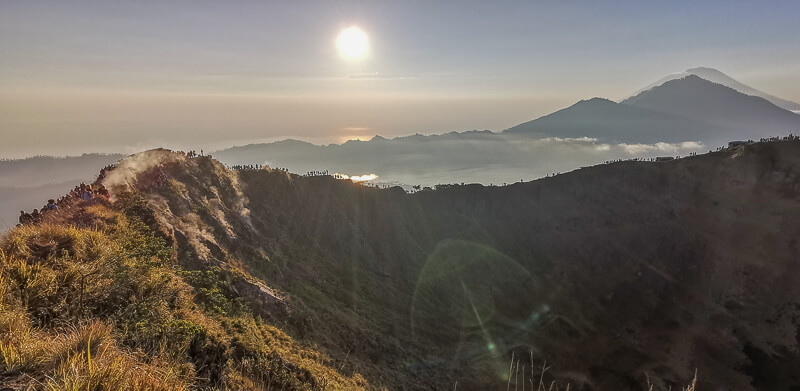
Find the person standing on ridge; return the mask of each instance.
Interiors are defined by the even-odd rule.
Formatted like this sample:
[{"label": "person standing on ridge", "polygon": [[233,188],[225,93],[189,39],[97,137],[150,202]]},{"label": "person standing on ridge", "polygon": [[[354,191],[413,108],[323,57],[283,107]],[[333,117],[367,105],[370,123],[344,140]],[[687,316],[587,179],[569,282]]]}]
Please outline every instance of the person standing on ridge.
[{"label": "person standing on ridge", "polygon": [[23,225],[31,222],[32,218],[32,216],[26,212],[24,211],[20,211],[19,222],[19,223]]}]

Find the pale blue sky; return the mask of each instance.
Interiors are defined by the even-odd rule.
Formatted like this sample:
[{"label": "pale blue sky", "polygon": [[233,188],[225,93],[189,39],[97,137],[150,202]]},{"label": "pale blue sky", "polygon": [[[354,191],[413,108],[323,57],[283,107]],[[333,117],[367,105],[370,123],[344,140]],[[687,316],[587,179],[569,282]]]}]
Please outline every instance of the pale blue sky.
[{"label": "pale blue sky", "polygon": [[[129,151],[159,145],[185,147],[190,143],[215,147],[291,137],[326,143],[353,136],[396,135],[478,129],[500,130],[596,95],[617,100],[669,73],[697,66],[714,67],[751,86],[780,97],[800,102],[800,1],[602,2],[342,1],[338,2],[194,1],[0,1],[0,129],[3,135],[0,157],[47,153],[74,153],[82,151]],[[334,43],[337,32],[353,24],[361,27],[370,37],[370,51],[367,59],[350,61],[339,58]]]}]

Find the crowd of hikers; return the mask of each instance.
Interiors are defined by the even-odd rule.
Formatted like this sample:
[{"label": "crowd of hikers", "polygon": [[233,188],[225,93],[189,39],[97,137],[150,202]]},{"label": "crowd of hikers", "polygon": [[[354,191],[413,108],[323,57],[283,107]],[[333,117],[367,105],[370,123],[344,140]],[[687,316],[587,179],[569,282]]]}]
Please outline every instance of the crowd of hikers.
[{"label": "crowd of hikers", "polygon": [[796,140],[800,139],[800,136],[795,135],[791,132],[788,136],[780,137],[761,138],[760,141],[761,142],[779,141],[782,140],[787,141]]},{"label": "crowd of hikers", "polygon": [[97,181],[99,182],[103,181],[103,180],[109,172],[113,171],[116,167],[116,165],[111,164],[113,165],[108,165],[102,168],[99,174]]},{"label": "crowd of hikers", "polygon": [[[617,159],[604,161],[604,164],[607,164],[625,161],[641,161],[654,162],[668,160],[663,158],[654,157],[652,158],[641,158]],[[789,135],[781,137],[780,136],[765,138],[760,138],[758,142],[769,142],[785,140],[786,141],[796,140],[800,139],[800,137],[791,133]],[[719,152],[735,146],[755,144],[756,141],[749,139],[745,141],[731,141],[728,146],[721,146],[714,149],[713,152]],[[697,152],[690,152],[687,156],[691,157],[693,156],[697,156]],[[671,157],[670,155],[669,160],[680,159],[682,156],[677,156]],[[547,175],[550,176],[554,176],[558,174]],[[712,153],[712,149],[707,152]]]},{"label": "crowd of hikers", "polygon": [[57,199],[49,199],[45,205],[40,209],[35,209],[30,213],[24,211],[20,211],[19,221],[19,225],[40,223],[45,216],[61,209],[67,209],[81,201],[87,201],[97,197],[102,197],[106,199],[110,199],[110,193],[105,186],[101,184],[94,187],[92,185],[81,183],[67,194]]},{"label": "crowd of hikers", "polygon": [[[226,167],[232,170],[241,171],[257,171],[269,166],[267,166],[260,164],[240,164],[236,165],[226,166]],[[269,167],[271,170],[276,171],[289,172],[288,168],[274,167]]]}]

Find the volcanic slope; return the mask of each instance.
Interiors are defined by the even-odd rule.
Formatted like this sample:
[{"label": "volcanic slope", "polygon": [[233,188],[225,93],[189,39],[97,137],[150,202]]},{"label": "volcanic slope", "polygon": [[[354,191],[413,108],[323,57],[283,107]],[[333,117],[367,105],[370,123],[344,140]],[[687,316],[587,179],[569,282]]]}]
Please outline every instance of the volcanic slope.
[{"label": "volcanic slope", "polygon": [[[571,384],[571,389],[643,390],[647,373],[657,389],[677,388],[699,374],[698,389],[789,389],[800,385],[792,370],[798,366],[798,344],[800,249],[800,140],[751,144],[668,162],[621,162],[586,168],[553,177],[502,187],[454,185],[408,195],[399,188],[376,189],[325,176],[303,177],[276,170],[230,170],[209,157],[192,158],[158,149],[124,159],[103,182],[118,194],[141,194],[147,202],[137,206],[152,217],[152,228],[172,246],[172,262],[187,273],[212,273],[221,283],[222,296],[245,307],[262,330],[280,330],[284,347],[275,352],[308,352],[289,356],[274,353],[271,363],[300,370],[283,370],[300,388],[325,379],[345,388],[434,389],[486,389],[506,386],[512,351],[524,368],[551,366],[544,378]],[[206,299],[209,288],[188,275],[194,294]],[[222,319],[220,329],[237,331],[236,321]],[[299,364],[299,357],[319,357]]]},{"label": "volcanic slope", "polygon": [[[501,382],[511,348],[536,350],[535,360],[548,359],[561,377],[603,389],[640,387],[643,372],[676,384],[686,381],[697,368],[708,385],[740,389],[795,385],[784,369],[796,358],[796,314],[800,291],[796,286],[800,201],[800,141],[783,141],[750,145],[666,163],[624,162],[588,168],[542,180],[504,187],[442,186],[439,190],[408,194],[399,189],[374,189],[327,177],[303,177],[270,170],[229,171],[211,159],[188,160],[173,167],[169,188],[147,193],[152,207],[177,244],[199,264],[234,265],[289,297],[284,300],[264,299],[263,316],[291,323],[290,334],[315,343],[328,354],[347,354],[371,384],[395,386],[425,382],[444,386],[458,380],[464,386]],[[283,320],[273,301],[286,306],[289,321]]]}]

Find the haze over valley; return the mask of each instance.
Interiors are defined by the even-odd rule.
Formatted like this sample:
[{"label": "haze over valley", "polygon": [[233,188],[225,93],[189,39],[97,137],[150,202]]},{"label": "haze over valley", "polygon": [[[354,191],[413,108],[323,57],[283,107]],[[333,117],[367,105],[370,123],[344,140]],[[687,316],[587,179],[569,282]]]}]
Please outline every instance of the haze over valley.
[{"label": "haze over valley", "polygon": [[[207,152],[229,166],[259,165],[283,168],[296,173],[324,172],[355,176],[371,174],[377,177],[373,182],[380,186],[400,186],[410,191],[414,186],[431,187],[438,184],[461,183],[480,183],[486,185],[499,185],[531,180],[609,161],[686,155],[707,152],[726,145],[729,141],[779,137],[800,132],[800,116],[771,102],[767,98],[791,109],[795,103],[776,98],[744,85],[718,71],[708,68],[696,68],[665,78],[619,103],[597,97],[584,100],[550,114],[500,131],[478,130],[427,135],[419,134],[387,138],[377,135],[368,138],[324,145],[291,139],[267,143],[243,145]],[[65,180],[63,172],[68,170],[71,182],[82,180],[95,169],[114,162],[123,155],[113,154],[105,157],[97,155],[51,160],[59,169],[55,170],[36,159],[2,161],[0,165],[5,171],[0,187],[4,195],[2,219],[5,227],[12,226],[17,210],[39,207],[35,199],[44,197]],[[701,78],[696,73],[713,79],[717,82]],[[198,149],[187,143],[184,149]],[[733,87],[755,94],[749,95]]]}]

